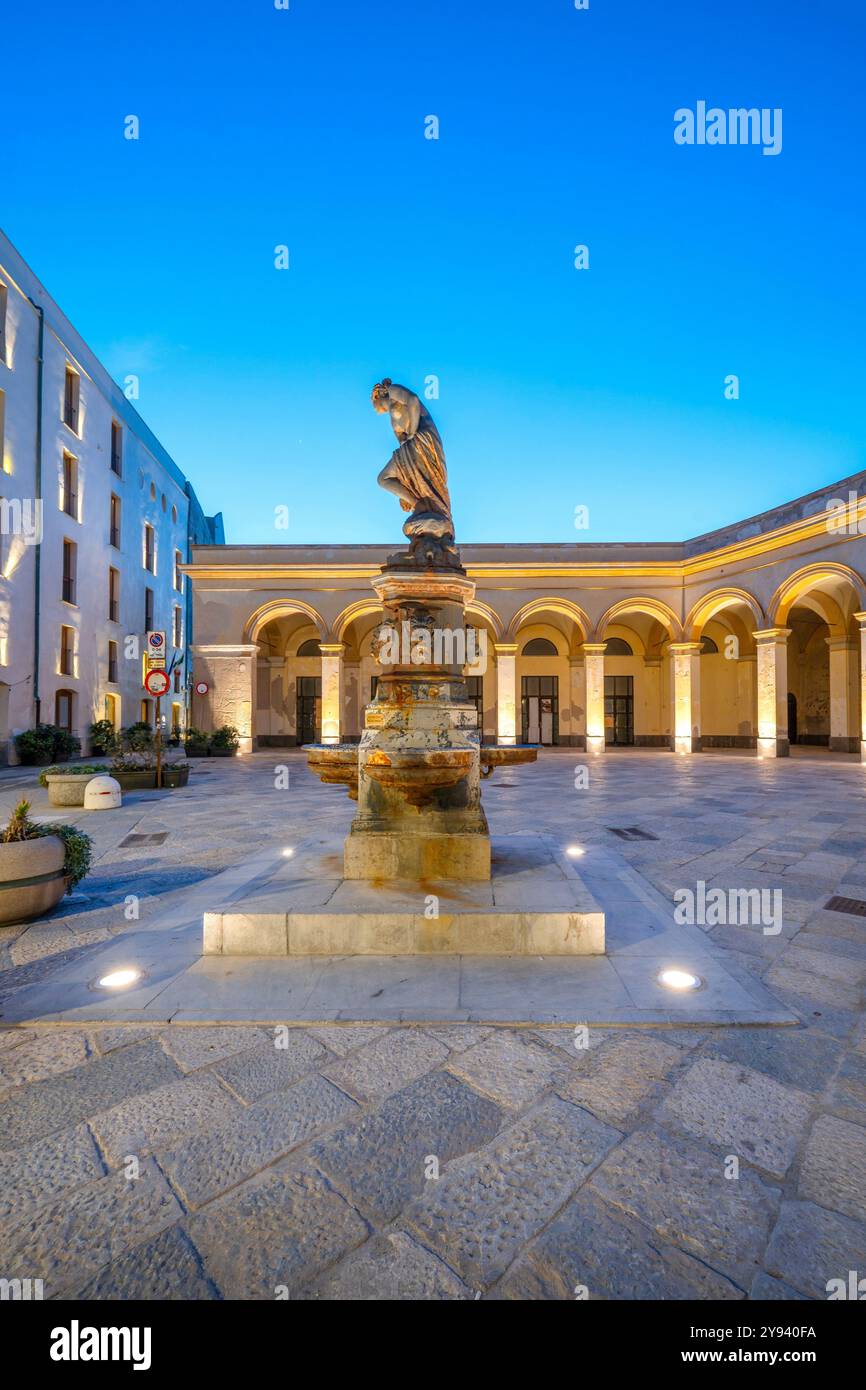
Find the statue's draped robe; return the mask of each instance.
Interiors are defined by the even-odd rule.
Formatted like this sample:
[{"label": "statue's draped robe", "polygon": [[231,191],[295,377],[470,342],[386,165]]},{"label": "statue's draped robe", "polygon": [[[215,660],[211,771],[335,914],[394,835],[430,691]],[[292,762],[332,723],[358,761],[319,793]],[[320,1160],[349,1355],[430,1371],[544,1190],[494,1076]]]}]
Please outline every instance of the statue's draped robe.
[{"label": "statue's draped robe", "polygon": [[398,447],[391,456],[390,465],[404,487],[416,500],[414,510],[415,514],[435,514],[447,523],[447,533],[453,535],[453,525],[442,441],[431,416],[422,408],[417,432]]}]

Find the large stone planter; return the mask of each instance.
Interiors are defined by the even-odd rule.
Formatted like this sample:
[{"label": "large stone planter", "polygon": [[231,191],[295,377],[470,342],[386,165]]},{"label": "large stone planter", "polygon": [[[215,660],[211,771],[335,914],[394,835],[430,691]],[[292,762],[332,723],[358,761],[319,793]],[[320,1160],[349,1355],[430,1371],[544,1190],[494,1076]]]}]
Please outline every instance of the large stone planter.
[{"label": "large stone planter", "polygon": [[154,789],[156,785],[156,770],[150,769],[131,771],[122,771],[111,769],[110,774],[118,783],[123,791],[145,790]]},{"label": "large stone planter", "polygon": [[99,773],[82,774],[67,773],[63,774],[49,774],[46,778],[50,805],[57,807],[83,807],[85,790],[88,782]]},{"label": "large stone planter", "polygon": [[179,765],[170,765],[163,768],[163,784],[164,788],[178,788],[187,786],[189,778],[189,767],[183,764]]},{"label": "large stone planter", "polygon": [[236,757],[237,749],[231,748],[215,747],[211,745],[208,752],[208,757]]},{"label": "large stone planter", "polygon": [[57,836],[46,836],[0,845],[0,925],[25,922],[46,914],[60,901],[66,890],[66,880],[63,870],[65,851],[64,842]]}]

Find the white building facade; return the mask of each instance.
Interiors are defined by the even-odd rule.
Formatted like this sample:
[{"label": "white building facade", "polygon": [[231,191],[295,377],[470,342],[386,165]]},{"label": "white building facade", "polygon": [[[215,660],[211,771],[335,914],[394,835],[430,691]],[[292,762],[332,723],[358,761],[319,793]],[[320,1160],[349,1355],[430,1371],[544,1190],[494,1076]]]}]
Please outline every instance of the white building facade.
[{"label": "white building facade", "polygon": [[181,567],[190,557],[192,543],[221,544],[222,517],[205,518],[189,482],[8,240],[0,233],[0,686],[0,760],[15,761],[14,735],[41,722],[57,725],[78,736],[86,752],[90,723],[107,717],[117,729],[143,718],[153,723],[156,709],[142,685],[143,636],[148,629],[165,630],[173,685],[161,705],[166,727],[182,726],[187,718],[191,600]]}]

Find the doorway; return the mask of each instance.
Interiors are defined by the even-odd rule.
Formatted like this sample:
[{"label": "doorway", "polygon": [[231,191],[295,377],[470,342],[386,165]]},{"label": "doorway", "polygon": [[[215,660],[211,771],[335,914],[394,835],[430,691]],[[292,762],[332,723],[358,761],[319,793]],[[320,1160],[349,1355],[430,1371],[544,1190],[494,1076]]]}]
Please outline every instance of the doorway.
[{"label": "doorway", "polygon": [[559,741],[558,676],[522,676],[521,682],[522,742],[546,746],[557,745]]},{"label": "doorway", "polygon": [[605,676],[605,744],[613,746],[630,746],[634,744],[634,707],[633,676]]},{"label": "doorway", "polygon": [[788,732],[788,736],[789,744],[794,746],[797,742],[797,700],[794,693],[789,692],[787,696]]},{"label": "doorway", "polygon": [[321,677],[299,676],[297,680],[296,733],[298,745],[317,742],[320,736],[321,720]]}]

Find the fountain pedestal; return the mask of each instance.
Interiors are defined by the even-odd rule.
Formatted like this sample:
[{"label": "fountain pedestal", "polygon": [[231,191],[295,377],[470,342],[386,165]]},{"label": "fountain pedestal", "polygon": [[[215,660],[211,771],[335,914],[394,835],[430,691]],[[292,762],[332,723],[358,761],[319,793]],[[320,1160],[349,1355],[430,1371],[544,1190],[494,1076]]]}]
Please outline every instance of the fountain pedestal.
[{"label": "fountain pedestal", "polygon": [[479,733],[475,704],[469,700],[462,672],[465,659],[464,609],[476,587],[461,569],[385,568],[373,583],[385,613],[379,633],[380,660],[389,657],[387,673],[380,676],[375,698],[365,711],[365,726],[358,752],[358,810],[344,849],[344,871],[346,879],[483,880],[490,879],[490,834],[480,797]]}]

